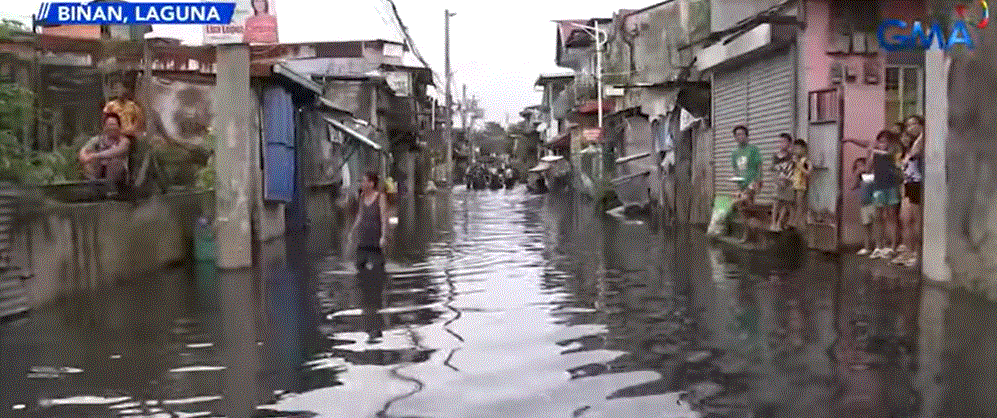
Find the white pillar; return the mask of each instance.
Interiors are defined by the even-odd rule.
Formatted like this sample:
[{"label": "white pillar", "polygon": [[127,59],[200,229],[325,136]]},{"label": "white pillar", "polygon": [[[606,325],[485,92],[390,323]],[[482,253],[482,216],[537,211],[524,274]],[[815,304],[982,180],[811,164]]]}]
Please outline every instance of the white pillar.
[{"label": "white pillar", "polygon": [[923,190],[923,223],[922,227],[923,245],[922,252],[923,256],[922,271],[929,280],[947,281],[951,279],[951,271],[946,261],[947,247],[947,203],[946,154],[945,145],[948,135],[948,75],[947,58],[944,52],[935,49],[925,50],[925,78],[924,91],[931,93],[925,95],[926,122],[925,167]]}]

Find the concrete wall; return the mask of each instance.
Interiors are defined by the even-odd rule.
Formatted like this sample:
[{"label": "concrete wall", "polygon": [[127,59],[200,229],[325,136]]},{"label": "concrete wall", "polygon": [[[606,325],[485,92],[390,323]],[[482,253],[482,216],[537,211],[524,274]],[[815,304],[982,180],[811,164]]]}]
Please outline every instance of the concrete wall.
[{"label": "concrete wall", "polygon": [[926,124],[925,165],[923,189],[924,198],[922,208],[923,213],[922,238],[922,271],[925,276],[934,280],[946,281],[951,279],[951,271],[946,260],[947,248],[947,234],[940,232],[948,230],[948,197],[947,182],[946,141],[948,137],[948,72],[947,59],[941,51],[934,50],[926,52],[925,91],[931,94],[925,94]]},{"label": "concrete wall", "polygon": [[954,282],[987,291],[991,299],[997,300],[997,202],[997,155],[994,151],[997,141],[994,129],[997,124],[997,109],[993,104],[992,93],[997,87],[997,26],[992,24],[976,36],[975,50],[966,53],[953,48],[952,61],[948,74],[948,139],[945,145],[948,181],[947,208],[948,217],[947,228],[947,252]]},{"label": "concrete wall", "polygon": [[195,221],[202,215],[202,209],[213,205],[213,196],[209,193],[167,195],[151,199],[135,207],[126,202],[106,202],[65,205],[49,205],[44,209],[31,213],[19,226],[19,245],[15,250],[16,264],[34,272],[34,277],[26,281],[34,305],[39,306],[72,292],[111,284],[120,279],[137,280],[163,266],[182,260],[190,255]]},{"label": "concrete wall", "polygon": [[692,197],[692,207],[690,215],[690,223],[703,224],[710,222],[714,193],[713,186],[713,142],[712,128],[703,123],[700,127],[694,130],[694,157],[691,182],[694,193]]}]

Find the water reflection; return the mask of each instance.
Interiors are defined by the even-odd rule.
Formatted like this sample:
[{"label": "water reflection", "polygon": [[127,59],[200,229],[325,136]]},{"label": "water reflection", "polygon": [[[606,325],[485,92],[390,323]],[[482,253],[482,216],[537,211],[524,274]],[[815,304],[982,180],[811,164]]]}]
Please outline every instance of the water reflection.
[{"label": "water reflection", "polygon": [[0,416],[296,416],[357,417],[696,416],[838,417],[995,416],[992,354],[997,347],[997,336],[990,324],[995,305],[976,295],[927,285],[907,271],[862,259],[810,253],[746,253],[710,244],[698,229],[613,218],[573,204],[571,195],[527,195],[518,190],[473,192],[458,188],[452,193],[407,202],[384,270],[332,256],[305,259],[302,240],[286,239],[262,244],[254,270],[217,272],[211,264],[193,264],[73,298],[0,327],[4,388]]}]

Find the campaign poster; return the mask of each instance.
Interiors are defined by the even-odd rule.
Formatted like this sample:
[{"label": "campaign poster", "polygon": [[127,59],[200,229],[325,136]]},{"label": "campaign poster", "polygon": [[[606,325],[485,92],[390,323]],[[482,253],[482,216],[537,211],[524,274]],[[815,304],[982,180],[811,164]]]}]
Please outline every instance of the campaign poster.
[{"label": "campaign poster", "polygon": [[230,25],[204,25],[204,44],[232,44],[241,43],[254,45],[261,44],[273,44],[278,43],[278,35],[276,13],[274,7],[274,0],[235,0],[236,5]]}]

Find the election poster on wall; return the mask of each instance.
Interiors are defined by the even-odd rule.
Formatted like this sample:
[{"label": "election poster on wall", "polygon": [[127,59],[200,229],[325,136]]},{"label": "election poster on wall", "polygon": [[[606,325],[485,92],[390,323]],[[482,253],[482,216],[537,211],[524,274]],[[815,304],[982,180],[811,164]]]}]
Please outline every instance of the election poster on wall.
[{"label": "election poster on wall", "polygon": [[278,42],[277,20],[274,5],[274,0],[236,0],[234,12],[230,23],[226,25],[209,24],[204,26],[204,44],[225,44],[242,43],[254,45],[259,44],[274,44]]}]

